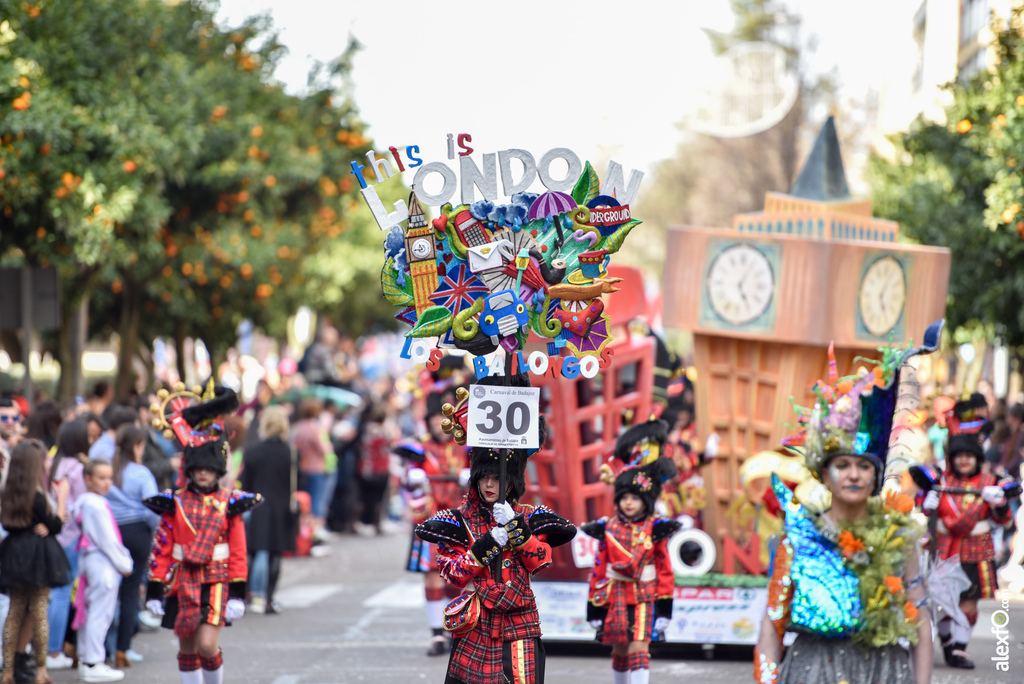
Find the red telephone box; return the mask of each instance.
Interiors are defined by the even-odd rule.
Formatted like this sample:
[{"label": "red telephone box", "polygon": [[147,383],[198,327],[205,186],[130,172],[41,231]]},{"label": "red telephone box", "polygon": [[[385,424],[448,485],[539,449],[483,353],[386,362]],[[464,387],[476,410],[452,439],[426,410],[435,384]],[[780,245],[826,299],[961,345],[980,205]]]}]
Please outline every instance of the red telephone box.
[{"label": "red telephone box", "polygon": [[[647,336],[630,336],[625,326],[633,319],[647,316],[640,271],[626,267],[611,267],[610,275],[623,278],[625,287],[609,299],[606,309],[611,320],[609,328],[618,331],[609,347],[615,351],[609,363],[594,379],[579,377],[573,380],[531,375],[532,386],[541,387],[541,409],[547,418],[548,438],[546,445],[528,460],[526,502],[547,505],[577,525],[612,513],[612,489],[598,478],[603,456],[611,453],[623,425],[646,421],[651,411],[654,371],[654,339]],[[576,568],[569,544],[554,550],[554,564],[543,573],[543,580],[586,580],[590,568]]]}]

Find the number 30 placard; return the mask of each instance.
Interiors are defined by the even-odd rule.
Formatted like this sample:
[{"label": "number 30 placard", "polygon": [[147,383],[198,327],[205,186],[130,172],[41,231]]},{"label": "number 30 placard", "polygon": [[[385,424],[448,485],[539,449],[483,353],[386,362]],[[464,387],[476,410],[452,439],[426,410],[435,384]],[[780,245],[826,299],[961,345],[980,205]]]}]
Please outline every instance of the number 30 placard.
[{"label": "number 30 placard", "polygon": [[467,423],[467,445],[496,448],[514,448],[539,449],[538,429],[540,388],[474,385],[470,387],[469,405]]}]

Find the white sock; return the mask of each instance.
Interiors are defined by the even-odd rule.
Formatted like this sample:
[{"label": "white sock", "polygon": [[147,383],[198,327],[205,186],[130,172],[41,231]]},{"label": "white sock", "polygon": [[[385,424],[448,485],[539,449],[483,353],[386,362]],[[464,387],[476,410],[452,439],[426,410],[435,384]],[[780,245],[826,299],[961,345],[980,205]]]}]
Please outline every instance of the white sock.
[{"label": "white sock", "polygon": [[952,628],[953,622],[951,618],[943,618],[938,622],[937,629],[940,638],[943,643],[948,643],[952,637]]},{"label": "white sock", "polygon": [[629,684],[649,684],[649,675],[650,673],[649,669],[630,670],[630,675]]},{"label": "white sock", "polygon": [[210,671],[206,670],[201,670],[202,674],[203,684],[222,684],[223,678],[224,666],[222,665],[215,670]]},{"label": "white sock", "polygon": [[613,684],[630,684],[630,671],[621,671],[613,670]]},{"label": "white sock", "polygon": [[195,670],[193,671],[179,671],[182,683],[183,684],[203,684],[203,674],[201,670]]},{"label": "white sock", "polygon": [[973,630],[973,626],[964,627],[958,624],[954,623],[952,629],[953,642],[958,643],[967,644],[969,641]]},{"label": "white sock", "polygon": [[445,602],[438,600],[436,601],[426,601],[425,608],[429,627],[432,629],[441,629],[443,626],[443,611]]}]

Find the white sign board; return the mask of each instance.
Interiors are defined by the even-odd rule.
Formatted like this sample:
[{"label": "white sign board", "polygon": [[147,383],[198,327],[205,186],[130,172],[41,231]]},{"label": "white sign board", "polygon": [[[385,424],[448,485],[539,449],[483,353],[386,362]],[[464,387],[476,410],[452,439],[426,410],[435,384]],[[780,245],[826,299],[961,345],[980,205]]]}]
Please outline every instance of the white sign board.
[{"label": "white sign board", "polygon": [[579,529],[571,542],[571,549],[574,563],[577,568],[593,567],[595,559],[599,549],[600,541],[588,535]]},{"label": "white sign board", "polygon": [[[666,641],[677,643],[752,645],[756,643],[761,620],[765,613],[767,602],[767,588],[699,587],[675,587],[672,619],[665,633]],[[585,620],[588,585],[584,582],[557,582],[535,581],[532,585],[542,626],[543,638],[558,640],[593,640],[595,633]]]},{"label": "white sign board", "polygon": [[470,390],[467,424],[467,445],[473,447],[538,449],[539,445],[539,406],[540,388],[473,385]]}]

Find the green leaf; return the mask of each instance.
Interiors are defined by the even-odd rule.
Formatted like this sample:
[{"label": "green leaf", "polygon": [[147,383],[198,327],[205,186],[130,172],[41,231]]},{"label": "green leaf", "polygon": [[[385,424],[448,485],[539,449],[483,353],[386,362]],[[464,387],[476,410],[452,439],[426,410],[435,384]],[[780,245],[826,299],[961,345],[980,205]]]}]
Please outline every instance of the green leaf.
[{"label": "green leaf", "polygon": [[412,278],[406,277],[404,286],[398,285],[397,280],[398,271],[394,264],[393,259],[388,258],[381,272],[381,284],[384,297],[390,303],[395,306],[404,307],[413,304],[414,300],[412,289]]},{"label": "green leaf", "polygon": [[576,203],[583,206],[588,202],[598,196],[600,187],[600,180],[589,161],[586,161],[580,177],[571,194]]},{"label": "green leaf", "polygon": [[452,321],[452,314],[447,308],[440,306],[434,306],[428,308],[422,312],[418,319],[416,326],[406,334],[406,337],[429,337],[438,336],[450,329]]}]

